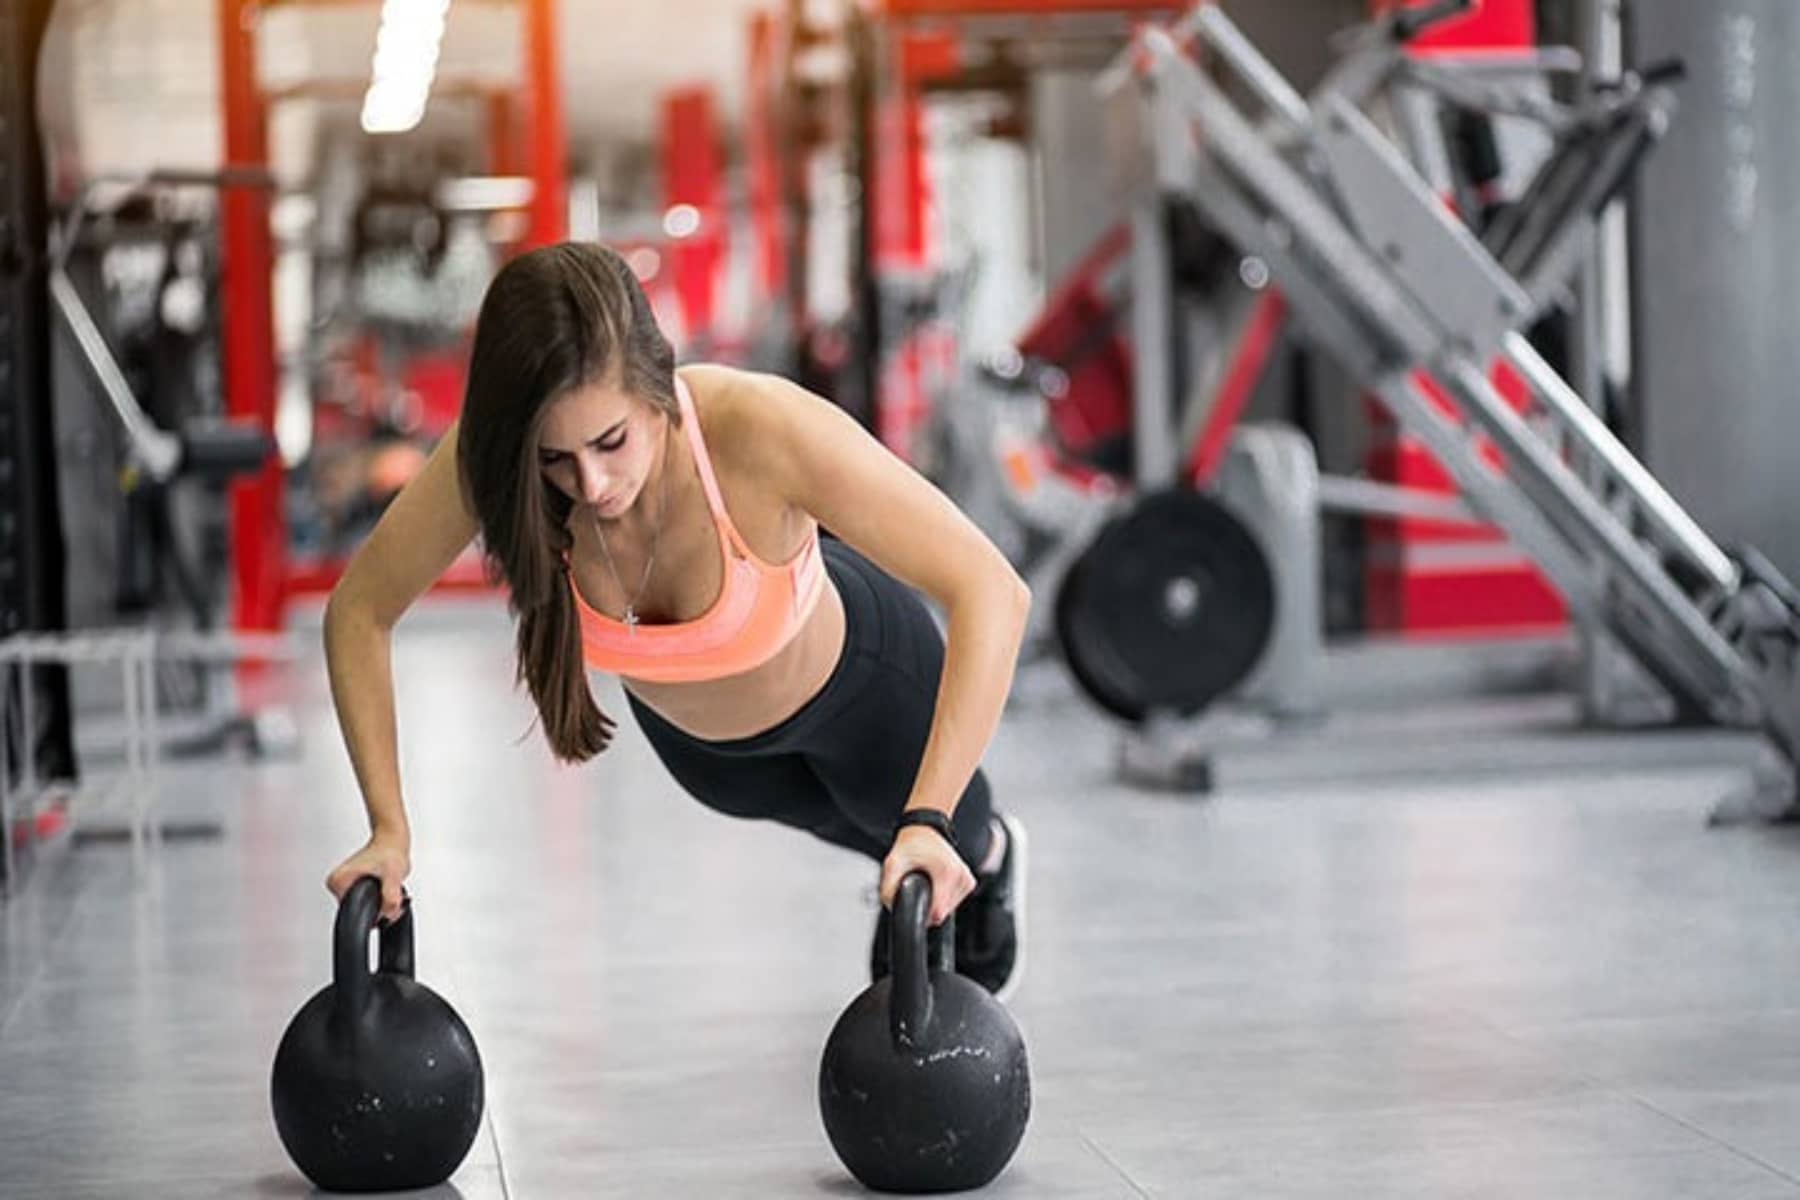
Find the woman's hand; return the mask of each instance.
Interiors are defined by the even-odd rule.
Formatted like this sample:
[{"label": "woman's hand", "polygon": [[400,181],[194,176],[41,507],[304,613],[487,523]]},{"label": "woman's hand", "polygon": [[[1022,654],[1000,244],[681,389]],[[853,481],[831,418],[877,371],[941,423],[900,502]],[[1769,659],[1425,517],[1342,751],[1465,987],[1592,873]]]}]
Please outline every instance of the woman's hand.
[{"label": "woman's hand", "polygon": [[374,834],[366,845],[333,870],[326,880],[326,887],[340,903],[344,893],[362,877],[371,876],[381,880],[381,920],[396,921],[402,914],[402,884],[410,873],[410,843],[406,836]]},{"label": "woman's hand", "polygon": [[940,835],[929,827],[909,826],[901,830],[884,862],[880,885],[880,895],[883,906],[891,908],[900,880],[915,870],[924,871],[931,880],[931,909],[927,923],[934,927],[942,923],[976,887],[975,877],[954,848]]}]

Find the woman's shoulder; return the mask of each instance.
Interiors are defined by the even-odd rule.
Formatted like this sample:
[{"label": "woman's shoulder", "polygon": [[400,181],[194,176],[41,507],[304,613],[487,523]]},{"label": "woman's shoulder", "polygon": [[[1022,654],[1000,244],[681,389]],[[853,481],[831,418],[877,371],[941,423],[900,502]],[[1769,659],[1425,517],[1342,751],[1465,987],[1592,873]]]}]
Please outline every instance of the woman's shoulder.
[{"label": "woman's shoulder", "polygon": [[781,390],[785,383],[780,377],[720,364],[698,363],[678,367],[677,374],[688,387],[710,456],[723,465],[747,467],[758,450],[766,448],[765,439],[756,435],[766,432],[773,408],[781,402]]},{"label": "woman's shoulder", "polygon": [[783,382],[777,376],[719,363],[698,362],[681,365],[675,372],[687,386],[696,404],[708,420],[713,419],[709,409],[728,411],[748,397],[767,391]]}]

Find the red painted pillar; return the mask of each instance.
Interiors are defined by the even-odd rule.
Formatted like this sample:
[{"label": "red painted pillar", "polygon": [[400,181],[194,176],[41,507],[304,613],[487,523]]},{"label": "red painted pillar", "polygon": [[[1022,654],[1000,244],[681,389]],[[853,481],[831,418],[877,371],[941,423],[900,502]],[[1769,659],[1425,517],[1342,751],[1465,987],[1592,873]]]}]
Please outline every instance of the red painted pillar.
[{"label": "red painted pillar", "polygon": [[756,292],[759,308],[786,296],[785,255],[779,149],[777,142],[775,93],[779,86],[775,19],[765,11],[752,14],[749,35],[749,58],[745,116],[745,139],[750,198],[750,215],[755,244]]},{"label": "red painted pillar", "polygon": [[675,89],[665,96],[663,112],[664,205],[690,205],[699,213],[698,228],[671,241],[669,256],[686,327],[691,333],[704,334],[713,327],[719,270],[725,245],[725,223],[721,195],[721,173],[710,89],[702,85]]},{"label": "red painted pillar", "polygon": [[954,39],[945,34],[905,34],[897,39],[895,87],[877,99],[873,142],[877,156],[875,209],[878,268],[903,272],[923,270],[932,258],[927,219],[930,193],[926,159],[921,85],[934,76],[952,73],[957,68],[958,52]]},{"label": "red painted pillar", "polygon": [[485,101],[486,128],[488,144],[488,171],[495,176],[512,176],[524,171],[518,144],[520,133],[516,99],[513,92],[505,88],[496,88],[486,93]]},{"label": "red painted pillar", "polygon": [[[927,277],[936,256],[928,221],[931,197],[926,148],[922,84],[933,77],[957,71],[961,54],[955,36],[947,33],[899,33],[889,44],[894,58],[888,87],[876,98],[871,143],[875,157],[873,194],[864,201],[871,206],[875,233],[875,269],[881,276],[917,282]],[[921,439],[931,420],[931,365],[956,353],[948,327],[936,323],[900,335],[887,330],[876,405],[875,432],[884,445],[908,462],[918,462],[923,451]]]},{"label": "red painted pillar", "polygon": [[535,182],[527,244],[535,247],[567,239],[566,143],[558,56],[556,0],[520,0],[525,20],[525,92],[530,123],[530,173]]},{"label": "red painted pillar", "polygon": [[[229,416],[254,419],[263,429],[274,429],[276,389],[272,291],[273,255],[268,192],[255,187],[224,188],[221,199],[221,298],[224,393]],[[258,475],[232,485],[231,497],[233,625],[242,630],[275,630],[281,626],[285,598],[286,532],[281,505],[283,480],[280,462],[273,458]],[[218,0],[225,162],[235,167],[266,167],[268,158],[265,109],[256,73],[256,0]]]}]

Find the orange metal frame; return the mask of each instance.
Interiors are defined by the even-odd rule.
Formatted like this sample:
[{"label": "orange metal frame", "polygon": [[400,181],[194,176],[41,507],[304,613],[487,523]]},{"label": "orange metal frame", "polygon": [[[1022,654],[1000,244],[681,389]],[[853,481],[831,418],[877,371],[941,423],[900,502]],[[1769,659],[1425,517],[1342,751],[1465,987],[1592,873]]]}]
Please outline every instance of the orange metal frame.
[{"label": "orange metal frame", "polygon": [[[273,430],[277,387],[271,284],[274,255],[268,192],[248,187],[226,187],[221,200],[223,386],[228,414]],[[523,162],[513,149],[519,105],[502,89],[450,80],[447,94],[486,96],[494,170],[525,168],[536,182],[529,214],[528,244],[546,244],[567,237],[565,139],[556,41],[557,0],[504,0],[520,10],[525,44],[521,93],[530,139]],[[244,630],[276,630],[282,625],[286,602],[299,588],[326,589],[336,580],[333,571],[293,572],[287,560],[287,534],[282,511],[283,479],[279,462],[271,462],[258,476],[232,486],[233,627]],[[260,12],[297,0],[217,0],[225,161],[244,167],[268,167],[268,109],[290,95],[336,95],[337,80],[265,93],[257,73],[256,18]],[[367,4],[373,0],[298,0],[308,5]]]}]

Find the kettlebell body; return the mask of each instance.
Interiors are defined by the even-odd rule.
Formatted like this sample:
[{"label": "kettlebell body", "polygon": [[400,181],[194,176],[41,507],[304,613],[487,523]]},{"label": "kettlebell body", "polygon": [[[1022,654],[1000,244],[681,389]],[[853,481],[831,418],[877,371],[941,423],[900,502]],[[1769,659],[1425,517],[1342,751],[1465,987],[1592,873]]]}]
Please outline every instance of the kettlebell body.
[{"label": "kettlebell body", "polygon": [[[829,1140],[847,1168],[864,1186],[883,1192],[932,1193],[978,1188],[992,1181],[1007,1165],[1022,1139],[1030,1116],[1029,1064],[1022,1034],[1006,1009],[976,983],[955,974],[949,961],[927,964],[926,925],[930,896],[928,877],[916,872],[903,882],[894,904],[892,974],[861,993],[839,1018],[824,1047],[819,1082],[821,1112]],[[947,929],[940,945],[946,955],[953,941]]]},{"label": "kettlebell body", "polygon": [[367,940],[379,910],[379,881],[364,878],[345,894],[338,916],[333,983],[317,992],[292,1020],[277,1050],[271,1080],[272,1109],[281,1140],[296,1165],[320,1189],[339,1192],[399,1191],[435,1186],[448,1178],[464,1160],[478,1133],[484,1106],[483,1070],[476,1045],[465,1023],[446,1001],[413,978],[411,909],[381,931],[380,970],[372,974],[367,969]]}]

